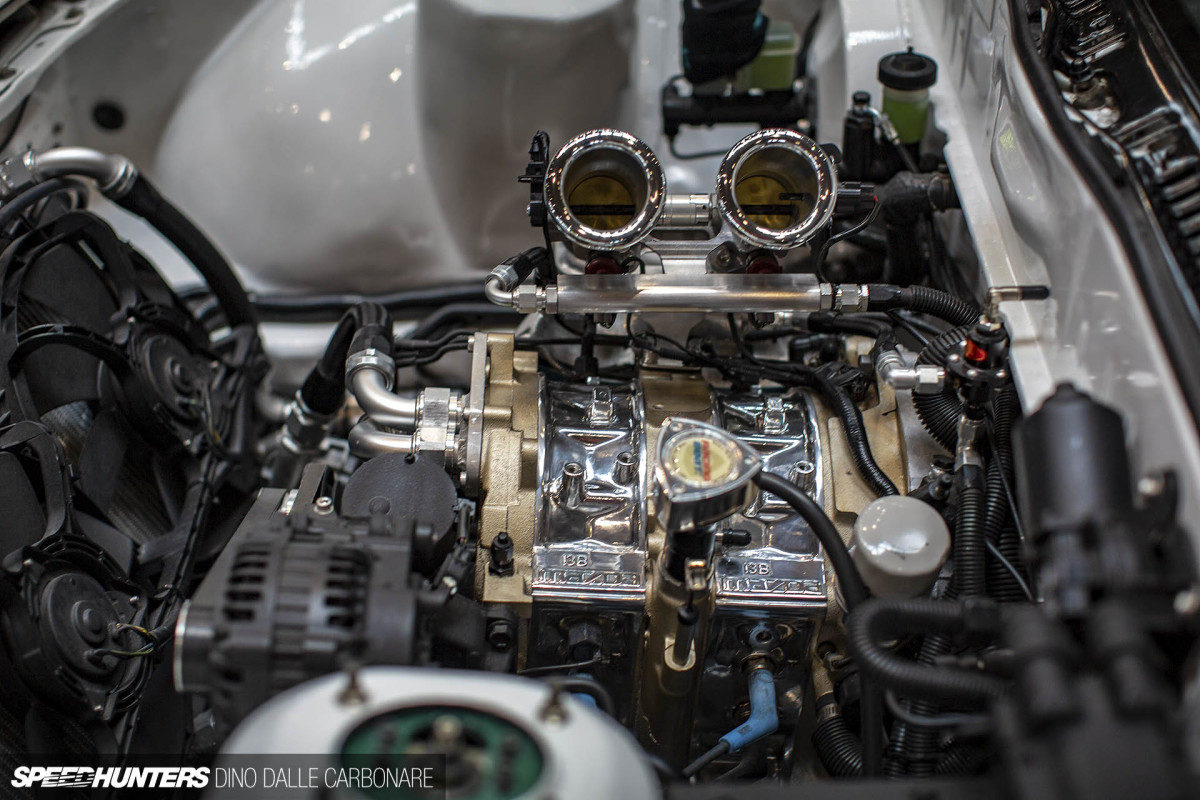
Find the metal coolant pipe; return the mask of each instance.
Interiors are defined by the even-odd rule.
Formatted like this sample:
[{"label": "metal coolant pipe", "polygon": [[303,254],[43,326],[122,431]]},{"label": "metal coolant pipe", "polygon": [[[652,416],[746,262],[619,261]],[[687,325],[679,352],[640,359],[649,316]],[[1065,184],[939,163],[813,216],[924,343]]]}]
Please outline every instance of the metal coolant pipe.
[{"label": "metal coolant pipe", "polygon": [[390,453],[411,454],[416,452],[415,438],[413,434],[390,433],[379,429],[374,423],[367,419],[363,419],[352,428],[348,437],[348,443],[352,453],[361,458],[369,458]]},{"label": "metal coolant pipe", "polygon": [[405,430],[411,430],[417,425],[418,409],[417,399],[398,396],[391,391],[384,373],[374,369],[363,368],[357,370],[352,374],[350,382],[351,392],[365,413],[374,421],[385,426]]}]

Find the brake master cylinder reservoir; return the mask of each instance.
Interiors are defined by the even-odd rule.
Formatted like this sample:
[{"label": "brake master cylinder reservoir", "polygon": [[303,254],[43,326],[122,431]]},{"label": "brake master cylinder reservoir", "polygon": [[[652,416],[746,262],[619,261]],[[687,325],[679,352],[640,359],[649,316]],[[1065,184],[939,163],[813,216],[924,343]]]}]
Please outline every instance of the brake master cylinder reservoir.
[{"label": "brake master cylinder reservoir", "polygon": [[889,54],[881,59],[878,66],[878,79],[883,86],[882,110],[892,122],[902,143],[915,144],[920,142],[926,131],[929,107],[929,89],[936,83],[937,65],[931,58],[914,52],[911,47],[907,51]]}]

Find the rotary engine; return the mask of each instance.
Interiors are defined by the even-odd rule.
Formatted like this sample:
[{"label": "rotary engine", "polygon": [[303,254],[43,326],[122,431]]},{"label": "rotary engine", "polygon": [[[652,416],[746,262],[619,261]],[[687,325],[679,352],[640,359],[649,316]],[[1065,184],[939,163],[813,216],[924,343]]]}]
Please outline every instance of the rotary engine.
[{"label": "rotary engine", "polygon": [[[712,195],[671,195],[653,151],[628,133],[603,129],[580,134],[551,156],[545,134],[535,135],[526,174],[530,218],[546,240],[494,268],[482,289],[506,329],[445,329],[456,311],[438,311],[398,338],[388,309],[367,301],[347,310],[264,451],[266,489],[179,616],[174,649],[176,687],[209,695],[219,736],[245,718],[228,752],[286,751],[297,697],[312,698],[335,730],[352,727],[442,753],[476,785],[510,785],[517,760],[472,756],[502,719],[529,719],[524,689],[494,700],[476,676],[455,678],[469,693],[373,714],[404,698],[371,693],[412,680],[444,685],[414,665],[516,673],[552,684],[528,733],[542,754],[556,752],[555,731],[586,702],[617,720],[649,755],[628,777],[637,784],[653,763],[667,779],[736,775],[780,778],[823,771],[830,775],[974,773],[981,768],[978,721],[1009,691],[1004,640],[1036,662],[1054,621],[1090,618],[1114,636],[1141,630],[1128,607],[1093,603],[1108,585],[1139,585],[1166,602],[1183,582],[1170,492],[1134,503],[1117,415],[1066,387],[1049,400],[1014,453],[1015,398],[1001,302],[1045,299],[1044,287],[992,287],[982,308],[932,286],[830,281],[830,275],[876,278],[861,235],[884,214],[889,252],[918,241],[896,221],[957,204],[946,172],[899,171],[883,185],[838,180],[835,156],[798,131],[766,129],[744,138],[723,158]],[[426,370],[452,350],[466,351],[466,388],[433,385]],[[1014,515],[1014,482],[1031,510],[1025,543]],[[627,750],[630,736],[606,719],[604,747]],[[341,689],[329,678],[270,700],[286,688],[337,670],[349,673]],[[1082,537],[1093,519],[1111,520],[1112,540]],[[1155,530],[1154,548],[1121,537],[1135,525]],[[1031,581],[1048,593],[1044,612],[1032,604]],[[1041,734],[1012,728],[1001,733],[1015,743]],[[913,265],[889,254],[890,276]],[[1013,700],[1034,715],[1038,695]]]},{"label": "rotary engine", "polygon": [[[593,671],[609,688],[622,714],[662,750],[681,760],[689,747],[696,698],[708,706],[698,712],[713,734],[724,725],[746,689],[742,669],[754,654],[772,653],[781,683],[802,685],[813,632],[825,615],[830,590],[817,542],[805,523],[787,504],[765,494],[706,529],[671,542],[654,499],[662,489],[653,475],[657,443],[668,439],[667,429],[685,419],[711,421],[756,449],[766,469],[799,481],[821,503],[828,492],[826,455],[814,399],[802,390],[714,387],[695,372],[645,367],[636,380],[615,384],[540,381],[532,354],[513,353],[511,340],[489,335],[490,395],[512,392],[513,405],[493,414],[485,401],[480,486],[486,492],[479,508],[482,554],[475,576],[483,601],[522,609],[521,650],[527,665],[538,670],[566,663]],[[686,462],[700,480],[721,491],[723,480],[712,472],[723,455],[706,443]],[[640,674],[640,687],[628,678]]]},{"label": "rotary engine", "polygon": [[[648,144],[620,129],[585,130],[553,150],[548,133],[535,133],[521,181],[536,242],[473,281],[364,296],[247,293],[217,247],[126,158],[72,146],[29,151],[0,161],[0,550],[0,749],[13,764],[34,753],[66,753],[92,764],[133,765],[148,754],[217,767],[251,754],[288,755],[373,775],[428,759],[447,798],[704,797],[742,778],[768,794],[843,797],[860,791],[825,779],[945,777],[928,791],[948,796],[1194,797],[1179,713],[1195,690],[1200,596],[1183,508],[1193,506],[1190,467],[1136,475],[1121,415],[1072,386],[1048,383],[1067,366],[1044,357],[1055,338],[1009,346],[1049,287],[989,285],[1005,246],[973,252],[954,181],[981,190],[980,161],[952,177],[932,104],[937,65],[911,48],[880,60],[881,108],[855,91],[837,147],[816,142],[810,109],[828,136],[829,79],[816,105],[803,63],[826,46],[761,17],[757,0],[682,3],[683,73],[660,92],[668,171]],[[94,192],[142,219],[197,270],[204,284],[179,290],[86,206]],[[758,127],[723,153],[675,150],[681,127],[732,123]],[[275,352],[279,324],[334,323],[325,350]],[[1108,390],[1168,388],[1119,347]],[[720,159],[710,191],[673,193],[667,174],[697,189],[687,159]],[[387,786],[309,786],[287,796],[363,797]],[[1074,63],[1048,85],[1118,86]],[[1048,9],[1041,52],[1074,31]],[[925,790],[878,779],[862,791],[908,797]],[[1023,154],[1006,128],[1004,183]],[[1041,319],[1077,320],[1074,295]],[[454,248],[426,247],[459,226],[405,243],[441,255]],[[435,34],[438,4],[422,4],[417,23]],[[971,224],[1001,206],[973,197]],[[506,115],[522,109],[504,68]],[[495,209],[484,179],[470,196]],[[26,141],[20,107],[9,142]],[[38,128],[52,103],[30,104]]]},{"label": "rotary engine", "polygon": [[[364,494],[359,486],[381,461],[394,460],[451,475],[460,495],[457,550],[470,575],[427,567],[434,590],[387,606],[408,618],[403,647],[389,651],[365,622],[349,638],[317,634],[336,669],[336,652],[362,663],[415,663],[447,616],[439,607],[465,579],[493,661],[507,653],[526,674],[583,674],[609,698],[617,718],[636,732],[643,746],[677,767],[719,742],[734,750],[762,738],[774,763],[782,758],[801,708],[821,628],[841,614],[837,582],[826,568],[819,537],[794,499],[756,489],[749,476],[773,475],[839,522],[849,540],[852,520],[878,495],[922,481],[905,458],[904,425],[920,429],[910,401],[900,408],[894,387],[930,396],[947,390],[942,366],[907,363],[894,336],[843,337],[880,332],[877,314],[848,324],[849,313],[932,307],[960,326],[978,318],[972,306],[946,297],[884,284],[832,284],[817,277],[830,246],[875,219],[879,204],[870,184],[839,183],[828,151],[795,130],[765,130],[743,139],[724,158],[713,195],[670,195],[654,153],[623,131],[599,130],[578,135],[548,159],[546,136],[535,136],[525,180],[531,187],[530,217],[546,232],[548,247],[529,249],[494,269],[485,286],[491,302],[529,315],[515,333],[476,332],[459,342],[471,353],[469,391],[427,387],[412,396],[393,391],[398,369],[419,361],[414,352],[447,344],[389,338],[389,314],[369,303],[344,316],[325,356],[298,393],[269,464],[273,483],[287,487],[307,459],[319,458],[347,387],[364,414],[347,435],[351,455],[366,462],[344,483],[261,499],[266,517],[251,514],[230,550],[279,537],[262,531],[265,517],[281,530],[311,529],[314,509],[413,541],[411,529],[427,511],[398,498],[446,496],[396,471]],[[227,706],[248,709],[271,687],[296,682],[302,671],[228,682],[238,630],[252,624],[219,611],[246,578],[232,562],[216,567],[179,627],[178,670],[188,688],[251,693]],[[891,497],[895,507],[856,558],[875,580],[914,594],[930,589],[948,552],[949,538],[942,518],[915,499]],[[953,202],[943,175],[920,176],[933,196]],[[365,578],[357,605],[365,619],[378,602]],[[280,628],[266,608],[252,615],[253,625]],[[815,273],[794,271],[803,255],[818,265]],[[442,519],[431,536],[441,542],[453,527]],[[758,727],[746,735],[736,733],[748,713]],[[345,539],[374,553],[371,536]],[[829,226],[834,217],[851,221],[836,235]]]}]

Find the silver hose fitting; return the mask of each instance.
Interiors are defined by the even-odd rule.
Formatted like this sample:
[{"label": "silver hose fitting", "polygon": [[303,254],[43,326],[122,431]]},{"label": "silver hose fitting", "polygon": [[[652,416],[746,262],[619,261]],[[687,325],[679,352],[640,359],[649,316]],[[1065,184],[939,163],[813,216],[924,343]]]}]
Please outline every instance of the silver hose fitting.
[{"label": "silver hose fitting", "polygon": [[122,197],[133,187],[139,173],[134,163],[124,156],[104,153],[95,149],[80,147],[59,147],[39,153],[31,150],[21,156],[5,160],[0,166],[0,193],[8,195],[32,183],[39,183],[54,178],[72,176],[79,176],[95,180],[104,196],[114,199]]},{"label": "silver hose fitting", "polygon": [[875,368],[877,376],[894,390],[910,390],[915,394],[935,394],[941,392],[945,383],[945,369],[939,366],[922,364],[908,366],[898,351],[890,348],[880,350],[876,357]]},{"label": "silver hose fitting", "polygon": [[955,457],[955,470],[958,471],[967,466],[983,468],[984,462],[981,450],[985,433],[983,420],[974,419],[963,413],[959,419],[957,427],[957,443]]},{"label": "silver hose fitting", "polygon": [[739,141],[726,155],[718,170],[715,196],[719,213],[736,237],[749,246],[774,250],[787,250],[805,243],[830,222],[836,202],[837,192],[836,168],[828,154],[813,140],[795,131],[783,129],[768,129],[753,133]]},{"label": "silver hose fitting", "polygon": [[335,414],[320,414],[310,409],[298,391],[287,407],[284,422],[264,462],[264,473],[268,486],[290,486],[296,483],[304,466],[320,453],[321,445],[328,433]]},{"label": "silver hose fitting", "polygon": [[[460,422],[463,412],[462,394],[447,388],[425,388],[414,398],[401,397],[391,392],[396,366],[392,359],[371,348],[351,355],[347,360],[346,379],[351,391],[365,415],[351,432],[349,439],[352,452],[361,457],[367,458],[389,452],[420,453],[449,466],[456,465]],[[379,430],[379,425],[397,432]]]},{"label": "silver hose fitting", "polygon": [[533,313],[540,311],[551,314],[557,313],[558,288],[554,284],[545,287],[537,286],[531,282],[524,283],[510,289],[505,288],[503,281],[494,272],[486,279],[484,288],[485,296],[490,302],[499,306],[513,308],[524,314]]},{"label": "silver hose fitting", "polygon": [[484,289],[485,296],[489,302],[502,307],[515,307],[515,286],[507,287],[503,277],[496,273],[502,267],[498,267],[486,278]]},{"label": "silver hose fitting", "polygon": [[387,383],[376,370],[359,370],[351,380],[351,392],[355,397],[363,411],[374,420],[387,427],[411,431],[417,424],[417,399],[398,396],[390,391]]},{"label": "silver hose fitting", "polygon": [[547,215],[555,230],[567,241],[588,249],[611,251],[628,249],[647,238],[659,222],[664,207],[665,181],[660,163],[654,153],[645,143],[628,133],[611,129],[597,129],[580,134],[566,142],[548,164],[544,186]]},{"label": "silver hose fitting", "polygon": [[404,398],[392,393],[396,367],[393,359],[373,349],[368,349],[351,355],[346,361],[346,382],[359,405],[367,415],[380,424],[392,428],[412,430],[417,423],[417,400],[413,398]]}]

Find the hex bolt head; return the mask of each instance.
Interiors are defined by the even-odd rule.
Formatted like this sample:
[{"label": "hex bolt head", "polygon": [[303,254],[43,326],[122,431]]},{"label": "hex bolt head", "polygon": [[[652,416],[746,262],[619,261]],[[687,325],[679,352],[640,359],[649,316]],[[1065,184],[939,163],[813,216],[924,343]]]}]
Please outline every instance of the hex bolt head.
[{"label": "hex bolt head", "polygon": [[511,576],[514,572],[514,543],[507,532],[501,531],[494,537],[489,549],[490,555],[489,572],[498,576]]},{"label": "hex bolt head", "polygon": [[504,619],[496,619],[488,623],[486,633],[488,643],[496,650],[502,652],[507,652],[514,644],[516,631],[512,623]]}]

